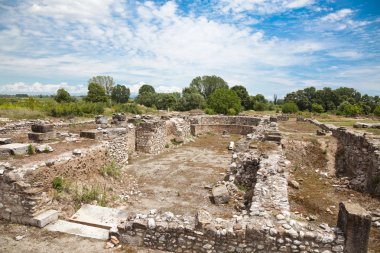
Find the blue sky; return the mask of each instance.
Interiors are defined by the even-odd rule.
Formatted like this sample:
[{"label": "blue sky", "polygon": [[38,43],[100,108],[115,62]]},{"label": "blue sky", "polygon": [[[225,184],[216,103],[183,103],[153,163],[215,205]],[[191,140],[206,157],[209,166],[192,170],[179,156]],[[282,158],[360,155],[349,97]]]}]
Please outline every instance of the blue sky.
[{"label": "blue sky", "polygon": [[151,1],[113,0],[83,0],[79,1],[55,0],[0,0],[0,94],[30,93],[39,94],[54,93],[60,86],[75,94],[85,94],[87,90],[87,80],[94,75],[112,75],[116,83],[127,85],[135,93],[141,84],[149,83],[162,92],[180,91],[191,82],[192,78],[201,75],[218,75],[225,79],[231,86],[241,84],[246,86],[250,94],[262,93],[268,98],[277,93],[280,97],[291,91],[311,86],[319,88],[347,86],[372,95],[380,95],[380,0],[361,1],[307,0],[213,0]]}]

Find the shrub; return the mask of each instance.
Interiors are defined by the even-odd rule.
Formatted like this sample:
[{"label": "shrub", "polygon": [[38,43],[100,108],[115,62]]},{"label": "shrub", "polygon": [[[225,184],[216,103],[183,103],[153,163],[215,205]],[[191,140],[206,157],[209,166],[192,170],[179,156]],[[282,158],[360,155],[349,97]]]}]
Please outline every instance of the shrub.
[{"label": "shrub", "polygon": [[337,113],[339,115],[350,116],[354,116],[358,115],[362,113],[361,107],[357,105],[353,105],[346,101],[342,103],[338,106]]},{"label": "shrub", "polygon": [[113,107],[114,108],[116,112],[122,112],[134,114],[142,114],[143,112],[139,106],[137,104],[133,103],[127,103],[123,104],[118,104]]},{"label": "shrub", "polygon": [[214,115],[215,113],[213,109],[209,108],[205,108],[204,112],[209,115]]},{"label": "shrub", "polygon": [[265,103],[263,102],[256,102],[254,106],[254,110],[257,111],[265,111],[266,107],[267,107]]},{"label": "shrub", "polygon": [[322,105],[315,103],[313,104],[312,105],[312,112],[321,113],[325,112],[324,111],[324,109]]},{"label": "shrub", "polygon": [[35,153],[35,149],[32,144],[29,144],[28,147],[28,151],[27,151],[29,155],[31,155]]},{"label": "shrub", "polygon": [[108,176],[116,178],[119,178],[121,175],[121,167],[114,161],[113,161],[109,164],[105,165],[100,168],[99,167],[99,171],[104,177]]},{"label": "shrub", "polygon": [[375,116],[379,116],[380,118],[380,105],[377,105],[373,112]]},{"label": "shrub", "polygon": [[70,103],[56,104],[57,105],[51,107],[50,110],[49,114],[54,117],[63,117],[84,116],[92,116],[96,115],[101,114],[104,112],[105,104],[101,103],[94,103],[81,101],[81,102]]},{"label": "shrub", "polygon": [[282,112],[285,113],[295,113],[299,111],[298,107],[295,103],[291,102],[287,102],[282,105]]},{"label": "shrub", "polygon": [[61,192],[63,189],[63,178],[61,177],[55,177],[52,182],[52,185],[53,189],[58,190],[56,191]]}]

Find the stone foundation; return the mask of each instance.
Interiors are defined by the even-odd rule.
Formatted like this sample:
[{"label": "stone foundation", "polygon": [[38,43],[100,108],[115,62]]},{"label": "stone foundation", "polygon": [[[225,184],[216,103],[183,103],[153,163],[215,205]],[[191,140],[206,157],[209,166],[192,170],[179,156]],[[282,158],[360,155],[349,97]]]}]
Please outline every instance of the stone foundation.
[{"label": "stone foundation", "polygon": [[366,192],[380,199],[380,139],[365,133],[348,130],[345,128],[335,126],[321,123],[315,120],[308,120],[308,122],[320,127],[326,131],[331,131],[333,136],[338,140],[338,144],[335,167],[337,176],[344,176],[349,177],[350,183],[350,187],[358,191]]}]

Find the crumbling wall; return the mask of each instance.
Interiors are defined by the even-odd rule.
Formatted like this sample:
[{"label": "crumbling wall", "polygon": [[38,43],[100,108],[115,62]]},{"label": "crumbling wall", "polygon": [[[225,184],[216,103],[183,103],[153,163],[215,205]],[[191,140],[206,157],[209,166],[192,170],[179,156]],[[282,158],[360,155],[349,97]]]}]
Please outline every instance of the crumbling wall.
[{"label": "crumbling wall", "polygon": [[236,134],[245,135],[251,133],[255,130],[255,126],[239,125],[191,125],[191,133],[195,136],[206,133],[210,132],[217,133],[222,134],[220,133]]},{"label": "crumbling wall", "polygon": [[173,139],[178,142],[185,142],[191,138],[190,120],[187,118],[174,117],[169,119],[166,122],[166,136],[167,134],[166,142],[170,142]]},{"label": "crumbling wall", "polygon": [[263,118],[259,117],[241,116],[197,116],[192,118],[192,124],[207,125],[240,125],[257,126]]},{"label": "crumbling wall", "polygon": [[166,123],[162,119],[158,121],[147,121],[139,124],[136,128],[136,151],[148,153],[157,153],[164,149],[166,144]]},{"label": "crumbling wall", "polygon": [[13,222],[22,224],[37,225],[34,217],[49,209],[52,202],[52,196],[49,191],[52,183],[53,178],[59,176],[67,178],[74,178],[81,174],[90,174],[96,172],[98,168],[108,162],[107,148],[103,145],[99,145],[81,151],[80,155],[69,152],[61,154],[52,159],[35,163],[26,164],[20,167],[15,167],[8,163],[4,163],[0,164],[0,217]]},{"label": "crumbling wall", "polygon": [[320,127],[326,131],[331,131],[333,136],[337,138],[338,144],[335,162],[336,160],[335,167],[337,176],[345,176],[349,177],[350,183],[350,187],[358,191],[370,193],[372,195],[379,198],[380,194],[380,139],[374,137],[365,133],[348,130],[345,128],[321,123],[315,120],[307,120],[311,123]]}]

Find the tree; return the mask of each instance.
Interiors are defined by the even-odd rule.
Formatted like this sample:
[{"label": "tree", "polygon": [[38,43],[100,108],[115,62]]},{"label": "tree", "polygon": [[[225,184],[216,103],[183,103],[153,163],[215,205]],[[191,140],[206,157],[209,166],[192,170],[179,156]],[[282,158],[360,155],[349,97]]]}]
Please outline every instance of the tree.
[{"label": "tree", "polygon": [[89,78],[88,84],[92,83],[96,83],[101,85],[104,88],[107,95],[108,96],[110,96],[112,92],[112,90],[114,86],[114,81],[112,77],[110,76],[95,76],[90,79]]},{"label": "tree", "polygon": [[239,97],[234,91],[227,88],[220,88],[222,89],[217,89],[212,93],[211,94],[209,98],[208,103],[209,106],[214,112],[222,114],[238,114],[241,110],[241,101]]},{"label": "tree", "polygon": [[199,77],[194,78],[190,84],[190,87],[194,88],[207,99],[210,95],[212,93],[217,89],[219,89],[223,88],[228,89],[228,84],[220,77],[214,75],[212,76],[201,76],[203,77],[197,76]]},{"label": "tree", "polygon": [[182,96],[178,102],[177,109],[178,110],[183,111],[187,111],[195,109],[200,109],[204,107],[206,103],[206,102],[203,96],[198,92],[196,88],[192,87],[187,87],[182,90]]},{"label": "tree", "polygon": [[373,112],[375,116],[376,116],[380,117],[380,105],[377,105]]},{"label": "tree", "polygon": [[114,87],[113,87],[111,95],[112,102],[113,101],[117,103],[124,103],[128,102],[128,101],[130,94],[130,89],[123,85],[119,85],[119,84]]},{"label": "tree", "polygon": [[69,93],[65,89],[61,88],[57,90],[57,93],[55,97],[53,98],[59,103],[65,102],[69,103],[67,102],[72,102],[73,100],[73,99]]},{"label": "tree", "polygon": [[362,112],[361,108],[357,105],[350,104],[348,101],[343,101],[339,106],[337,110],[337,114],[347,116],[355,116],[361,114]]},{"label": "tree", "polygon": [[249,95],[245,87],[240,85],[235,85],[237,86],[234,86],[230,89],[232,90],[238,95],[241,100],[241,105],[246,109],[248,109],[249,105]]},{"label": "tree", "polygon": [[105,90],[103,86],[97,83],[90,83],[88,86],[88,91],[86,99],[87,101],[96,103],[99,102],[107,102],[107,96]]},{"label": "tree", "polygon": [[155,93],[147,92],[143,92],[143,93],[138,95],[135,101],[138,103],[147,107],[151,107],[155,105],[156,105],[157,101],[157,94]]},{"label": "tree", "polygon": [[285,113],[296,113],[299,109],[297,105],[293,102],[287,102],[282,105],[282,112]]},{"label": "tree", "polygon": [[145,93],[155,93],[155,90],[153,86],[146,84],[145,84],[141,86],[139,90],[139,95],[141,95]]}]

